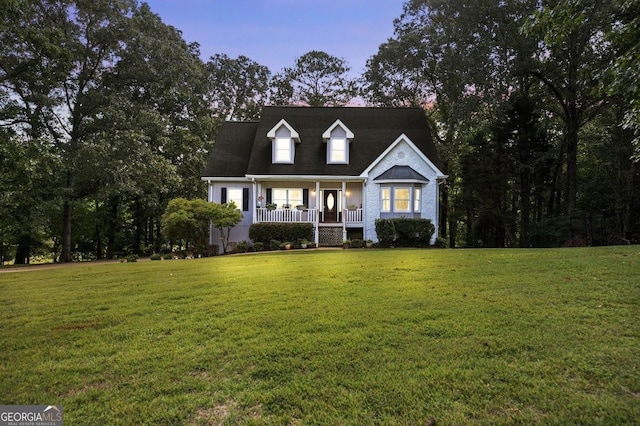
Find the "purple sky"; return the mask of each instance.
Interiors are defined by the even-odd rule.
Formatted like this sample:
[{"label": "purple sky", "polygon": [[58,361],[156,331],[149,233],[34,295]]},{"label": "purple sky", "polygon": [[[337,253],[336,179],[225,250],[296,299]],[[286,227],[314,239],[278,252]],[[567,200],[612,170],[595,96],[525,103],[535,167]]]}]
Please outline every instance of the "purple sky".
[{"label": "purple sky", "polygon": [[243,55],[267,67],[275,74],[283,68],[293,66],[295,59],[312,50],[320,50],[337,57],[345,59],[351,68],[351,74],[358,75],[363,71],[367,60],[378,51],[378,46],[393,35],[393,20],[401,15],[404,0],[175,0],[146,0],[153,12],[160,16],[164,22],[181,30],[186,42],[198,42],[201,47],[202,59],[206,61],[215,53],[223,53],[233,58]]}]

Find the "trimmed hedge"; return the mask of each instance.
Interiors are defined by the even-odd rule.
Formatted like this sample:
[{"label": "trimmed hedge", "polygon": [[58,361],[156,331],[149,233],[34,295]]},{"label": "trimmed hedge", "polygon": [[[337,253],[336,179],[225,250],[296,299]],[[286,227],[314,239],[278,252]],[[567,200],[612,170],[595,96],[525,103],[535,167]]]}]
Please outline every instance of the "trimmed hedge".
[{"label": "trimmed hedge", "polygon": [[392,245],[398,247],[429,247],[431,238],[435,231],[435,227],[429,219],[391,218],[393,219],[376,219],[375,224],[376,232],[380,245],[387,247]]},{"label": "trimmed hedge", "polygon": [[304,239],[310,240],[314,240],[313,229],[313,224],[309,223],[285,223],[266,222],[251,224],[249,231],[249,238],[255,242],[260,242],[274,250],[278,248],[270,245],[272,240],[283,242],[288,241],[293,242]]}]

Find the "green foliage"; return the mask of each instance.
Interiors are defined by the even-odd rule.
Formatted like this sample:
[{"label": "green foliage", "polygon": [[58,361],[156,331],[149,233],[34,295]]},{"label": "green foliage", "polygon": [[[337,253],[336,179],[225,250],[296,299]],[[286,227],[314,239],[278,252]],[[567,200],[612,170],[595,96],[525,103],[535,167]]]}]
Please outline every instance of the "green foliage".
[{"label": "green foliage", "polygon": [[377,236],[381,246],[388,247],[392,245],[398,247],[429,247],[431,238],[435,231],[435,227],[429,219],[391,218],[393,219],[376,219],[375,224]]},{"label": "green foliage", "polygon": [[162,255],[158,253],[154,253],[150,256],[150,260],[162,260]]},{"label": "green foliage", "polygon": [[267,245],[268,243],[273,250],[274,247],[270,240],[287,241],[297,241],[302,239],[313,240],[313,225],[309,223],[283,223],[267,222],[265,223],[260,223],[252,224],[249,229],[249,238],[255,242],[261,242]]},{"label": "green foliage", "polygon": [[182,198],[177,198],[170,201],[162,217],[162,227],[164,235],[171,240],[178,241],[183,239],[188,242],[192,243],[198,253],[203,253],[205,245],[209,235],[209,225],[219,213],[219,208],[214,204],[201,199],[189,200]]},{"label": "green foliage", "polygon": [[315,107],[328,106],[344,106],[357,95],[356,80],[348,77],[349,67],[344,59],[338,58],[321,51],[311,51],[296,59],[295,66],[291,68],[285,68],[282,74],[275,77],[274,94],[274,101],[278,104],[304,104]]},{"label": "green foliage", "polygon": [[211,94],[209,99],[215,114],[221,120],[258,120],[262,107],[266,102],[268,97],[270,72],[268,68],[242,55],[235,59],[230,58],[225,54],[214,54],[206,64]]},{"label": "green foliage", "polygon": [[246,253],[249,249],[249,244],[245,241],[241,242],[236,245],[236,251],[239,253]]}]

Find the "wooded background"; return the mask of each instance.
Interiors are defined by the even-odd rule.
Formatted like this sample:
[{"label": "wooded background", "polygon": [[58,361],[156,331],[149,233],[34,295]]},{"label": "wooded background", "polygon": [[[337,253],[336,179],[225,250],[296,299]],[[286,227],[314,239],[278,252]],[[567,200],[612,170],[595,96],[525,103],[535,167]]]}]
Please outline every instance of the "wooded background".
[{"label": "wooded background", "polygon": [[637,162],[640,121],[640,3],[632,0],[477,0],[414,0],[406,2],[402,16],[395,21],[395,36],[382,43],[361,76],[354,77],[346,59],[315,50],[293,60],[292,67],[274,72],[244,56],[232,58],[220,53],[203,62],[197,44],[186,44],[179,30],[165,24],[147,5],[131,0],[93,1],[71,0],[4,0],[0,17],[0,258],[24,264],[39,256],[66,261],[158,252],[167,248],[159,221],[171,198],[205,198],[205,184],[199,179],[219,124],[225,120],[255,120],[263,105],[335,105],[418,106],[425,110],[449,178],[443,192],[440,231],[452,247],[513,247],[622,244],[640,242],[640,175]]}]

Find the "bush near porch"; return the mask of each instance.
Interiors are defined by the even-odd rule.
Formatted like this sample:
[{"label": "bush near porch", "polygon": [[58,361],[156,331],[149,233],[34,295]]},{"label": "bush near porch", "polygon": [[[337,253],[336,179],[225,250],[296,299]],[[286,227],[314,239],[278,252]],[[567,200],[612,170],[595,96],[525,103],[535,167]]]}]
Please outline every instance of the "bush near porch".
[{"label": "bush near porch", "polygon": [[[308,240],[314,240],[313,229],[313,224],[309,223],[283,223],[266,222],[251,224],[249,231],[249,238],[255,242],[260,242],[269,247],[272,240],[284,242],[294,242],[305,239]],[[270,247],[273,249],[277,249],[277,247]]]},{"label": "bush near porch", "polygon": [[380,245],[384,247],[394,246],[399,247],[426,247],[430,246],[430,240],[435,231],[435,227],[429,219],[394,218],[390,219],[376,219],[375,224],[376,233]]}]

